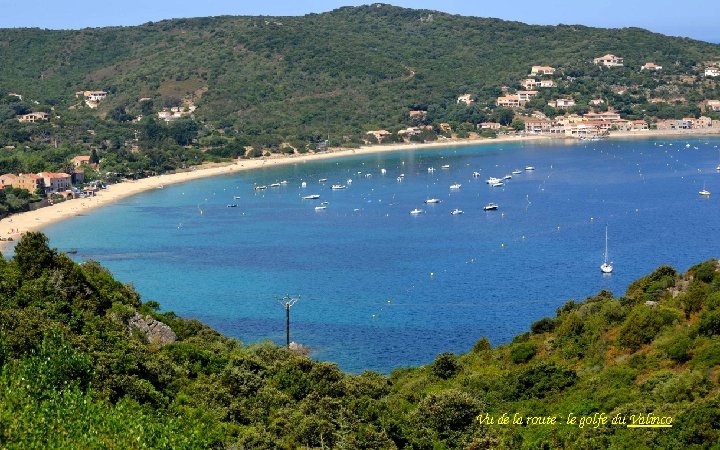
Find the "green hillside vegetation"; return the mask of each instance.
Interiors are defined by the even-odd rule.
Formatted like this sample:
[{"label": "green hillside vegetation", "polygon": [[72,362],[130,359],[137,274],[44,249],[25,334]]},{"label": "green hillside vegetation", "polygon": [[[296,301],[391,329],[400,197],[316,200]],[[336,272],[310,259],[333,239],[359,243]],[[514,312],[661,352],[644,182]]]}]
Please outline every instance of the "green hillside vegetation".
[{"label": "green hillside vegetation", "polygon": [[[328,138],[330,146],[357,146],[366,138],[365,131],[384,128],[394,132],[409,125],[430,124],[435,129],[419,139],[430,139],[440,133],[439,124],[447,121],[462,137],[479,122],[490,120],[511,124],[513,112],[495,109],[494,102],[504,85],[517,90],[533,64],[557,67],[557,88],[541,89],[541,97],[527,106],[553,115],[558,112],[546,107],[548,99],[571,95],[577,102],[576,112],[587,111],[590,98],[600,97],[627,118],[661,118],[699,116],[698,101],[720,97],[720,84],[701,76],[705,63],[720,60],[720,46],[682,38],[669,37],[635,28],[601,29],[574,25],[538,26],[376,4],[299,17],[221,17],[169,20],[132,27],[92,28],[80,30],[0,29],[0,147],[14,147],[0,151],[0,172],[63,168],[68,156],[98,149],[104,171],[128,173],[160,172],[209,160],[275,152],[309,151]],[[157,120],[157,111],[191,103],[198,107],[191,117],[170,125]],[[591,59],[611,52],[625,58],[625,68],[600,70]],[[75,92],[100,89],[109,93],[96,109],[87,108]],[[50,123],[20,124],[14,117],[32,111],[52,112]],[[457,96],[470,93],[478,100],[474,106],[457,105]],[[639,71],[639,66],[650,60],[664,67],[660,72]],[[425,118],[409,118],[409,110],[427,110]],[[667,103],[649,103],[655,97]]]},{"label": "green hillside vegetation", "polygon": [[[358,375],[343,374],[333,363],[317,362],[270,343],[247,345],[221,335],[201,323],[161,311],[155,301],[142,301],[132,287],[119,282],[95,261],[78,264],[49,247],[43,233],[27,233],[17,245],[13,259],[0,259],[0,441],[4,448],[363,448],[369,449],[604,448],[716,448],[720,438],[720,274],[717,260],[702,262],[681,275],[666,265],[632,284],[620,299],[605,291],[580,302],[569,301],[557,310],[556,317],[537,320],[528,332],[494,349],[484,337],[465,355],[442,354],[426,367],[395,370],[389,377],[369,371]],[[625,416],[628,422],[639,415],[671,418],[673,427],[648,429],[586,422],[592,415]],[[172,328],[178,340],[163,344],[128,324],[137,314],[157,319]],[[477,418],[499,419],[503,413],[523,418],[523,424],[489,424]],[[555,425],[539,425],[527,417],[555,416]],[[569,414],[577,417],[577,423],[566,424]]]}]

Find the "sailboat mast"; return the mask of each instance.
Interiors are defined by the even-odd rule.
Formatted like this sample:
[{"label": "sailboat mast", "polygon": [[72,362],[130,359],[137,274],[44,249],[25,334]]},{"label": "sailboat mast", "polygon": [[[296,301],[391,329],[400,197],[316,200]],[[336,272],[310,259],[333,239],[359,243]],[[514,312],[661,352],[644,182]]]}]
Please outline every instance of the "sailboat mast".
[{"label": "sailboat mast", "polygon": [[604,258],[606,264],[608,260],[608,238],[607,225],[606,227],[606,235],[605,250],[605,254]]}]

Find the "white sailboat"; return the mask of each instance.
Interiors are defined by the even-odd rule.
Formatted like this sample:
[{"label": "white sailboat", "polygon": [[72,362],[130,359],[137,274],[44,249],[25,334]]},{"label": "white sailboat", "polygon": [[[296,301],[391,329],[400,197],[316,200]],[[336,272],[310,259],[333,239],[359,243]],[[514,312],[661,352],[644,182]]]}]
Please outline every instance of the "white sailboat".
[{"label": "white sailboat", "polygon": [[703,189],[704,190],[699,191],[699,195],[700,195],[704,197],[709,197],[711,194],[712,193],[705,188],[705,184],[704,182]]},{"label": "white sailboat", "polygon": [[605,247],[604,262],[600,267],[600,268],[603,273],[610,273],[613,271],[613,267],[611,263],[608,262],[608,240],[607,227],[606,225]]}]

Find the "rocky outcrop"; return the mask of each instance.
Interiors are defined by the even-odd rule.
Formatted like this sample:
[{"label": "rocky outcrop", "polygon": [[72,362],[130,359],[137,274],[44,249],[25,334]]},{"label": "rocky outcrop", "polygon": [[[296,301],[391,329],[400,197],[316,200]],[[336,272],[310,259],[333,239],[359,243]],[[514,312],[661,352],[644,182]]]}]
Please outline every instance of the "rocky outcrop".
[{"label": "rocky outcrop", "polygon": [[177,336],[169,326],[149,316],[143,316],[136,312],[128,321],[128,325],[131,332],[136,330],[145,336],[148,343],[162,346],[170,344],[177,340]]}]

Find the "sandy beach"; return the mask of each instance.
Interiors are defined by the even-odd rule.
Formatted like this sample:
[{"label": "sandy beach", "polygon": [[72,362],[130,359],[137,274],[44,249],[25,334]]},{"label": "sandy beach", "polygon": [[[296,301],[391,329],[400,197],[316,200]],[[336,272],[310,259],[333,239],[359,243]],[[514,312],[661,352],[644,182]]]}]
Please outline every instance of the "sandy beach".
[{"label": "sandy beach", "polygon": [[[448,139],[419,144],[409,143],[365,146],[354,149],[336,149],[323,153],[285,156],[280,155],[271,157],[248,160],[243,159],[227,163],[197,166],[187,171],[151,177],[109,185],[106,189],[98,191],[96,197],[74,199],[36,210],[13,215],[0,220],[0,237],[16,240],[25,232],[40,230],[53,223],[79,215],[139,193],[201,178],[223,175],[254,169],[311,161],[316,161],[347,156],[404,150],[413,150],[433,148],[443,148],[461,145],[495,144],[505,142],[558,139],[554,137],[536,135],[507,135],[492,139],[480,138],[458,139]],[[642,132],[614,133],[609,137],[618,138],[667,136],[672,137],[708,135],[717,135],[720,130],[701,130],[705,133],[691,132],[687,130],[677,130],[659,131],[653,130]],[[5,241],[0,241],[0,252],[11,243]]]}]

